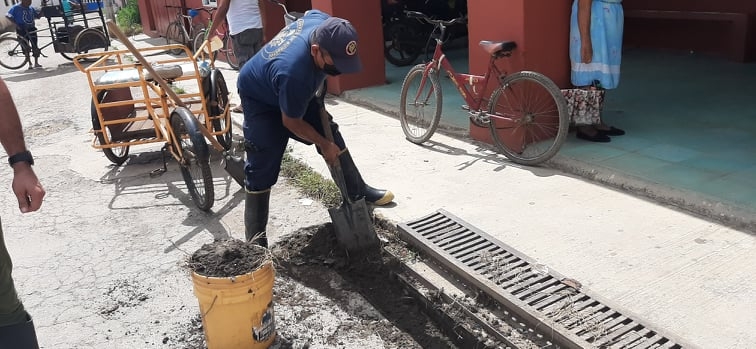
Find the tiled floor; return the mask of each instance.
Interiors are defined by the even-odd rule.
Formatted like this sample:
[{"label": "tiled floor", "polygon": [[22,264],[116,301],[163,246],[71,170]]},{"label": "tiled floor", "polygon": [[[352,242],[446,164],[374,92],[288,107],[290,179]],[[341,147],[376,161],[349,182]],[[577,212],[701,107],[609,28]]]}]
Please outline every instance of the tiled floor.
[{"label": "tiled floor", "polygon": [[[604,118],[608,123],[627,130],[627,135],[613,138],[611,143],[604,144],[582,141],[570,136],[561,150],[560,155],[599,165],[619,173],[625,173],[673,188],[700,193],[756,213],[756,95],[756,63],[744,64],[693,54],[631,50],[624,53],[620,87],[607,93]],[[395,67],[387,63],[387,85],[351,91],[350,94],[364,100],[373,100],[385,106],[397,106],[402,80],[409,67]],[[467,114],[461,110],[462,100],[447,78],[443,78],[444,100],[442,124],[458,128],[468,128]],[[468,69],[466,48],[446,52],[455,66],[461,72]]]}]

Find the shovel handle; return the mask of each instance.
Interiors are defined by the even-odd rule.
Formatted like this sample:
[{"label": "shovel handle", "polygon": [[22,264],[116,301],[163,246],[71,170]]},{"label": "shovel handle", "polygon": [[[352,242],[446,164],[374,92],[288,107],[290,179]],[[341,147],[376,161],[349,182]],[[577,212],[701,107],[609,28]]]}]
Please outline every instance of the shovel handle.
[{"label": "shovel handle", "polygon": [[[335,183],[341,192],[343,200],[347,203],[352,203],[347,192],[346,182],[341,167],[339,158],[337,158],[336,162],[332,165],[328,163],[327,164]],[[320,107],[320,112],[321,122],[325,138],[332,142],[334,142],[333,132],[330,126],[330,115],[322,104]]]}]

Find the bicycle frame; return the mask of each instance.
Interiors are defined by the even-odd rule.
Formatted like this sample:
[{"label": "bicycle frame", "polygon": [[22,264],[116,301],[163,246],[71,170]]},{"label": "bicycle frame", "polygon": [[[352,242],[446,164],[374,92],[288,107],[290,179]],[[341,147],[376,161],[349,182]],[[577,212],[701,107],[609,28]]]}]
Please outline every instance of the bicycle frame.
[{"label": "bicycle frame", "polygon": [[[501,78],[505,75],[498,68],[494,63],[499,57],[493,55],[490,59],[487,72],[483,75],[477,75],[457,72],[447,58],[442,48],[443,41],[442,41],[446,26],[440,25],[441,29],[440,38],[436,38],[436,45],[433,57],[426,65],[416,99],[422,97],[418,94],[423,90],[427,81],[427,76],[442,70],[447,74],[454,85],[469,107],[470,111],[482,112],[485,92],[490,78],[494,76]],[[432,91],[429,91],[426,100],[431,97],[430,95]]]}]

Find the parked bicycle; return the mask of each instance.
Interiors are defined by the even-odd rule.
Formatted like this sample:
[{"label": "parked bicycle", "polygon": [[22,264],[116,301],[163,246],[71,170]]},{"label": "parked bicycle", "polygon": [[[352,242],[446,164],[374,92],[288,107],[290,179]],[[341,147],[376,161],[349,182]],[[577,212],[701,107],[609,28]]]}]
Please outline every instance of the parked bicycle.
[{"label": "parked bicycle", "polygon": [[[219,52],[225,56],[225,61],[235,70],[239,69],[238,61],[235,55],[233,47],[233,41],[228,33],[228,26],[227,21],[224,21],[221,30],[217,33],[223,44],[223,47],[218,50],[213,52],[213,59]],[[193,39],[193,44],[194,52],[196,52],[207,38],[209,34],[208,30],[212,27],[215,12],[217,8],[200,8],[199,10],[208,13],[209,17],[209,20],[206,27],[196,33]]]},{"label": "parked bicycle", "polygon": [[[193,49],[194,38],[199,32],[205,29],[205,25],[201,23],[195,23],[194,19],[202,8],[191,8],[187,10],[187,14],[183,14],[184,8],[179,6],[174,6],[166,5],[167,8],[173,8],[178,9],[174,21],[170,22],[166,30],[165,39],[166,37],[166,45],[174,45],[176,44],[183,45],[191,49]],[[173,55],[178,55],[185,51],[183,49],[177,48],[171,48],[168,52]]]},{"label": "parked bicycle", "polygon": [[[495,63],[498,59],[511,56],[517,45],[512,41],[494,42],[481,40],[480,45],[490,56],[487,72],[483,75],[477,75],[457,73],[442,50],[442,45],[446,27],[456,24],[460,19],[446,20],[432,19],[423,13],[408,11],[407,16],[421,19],[434,26],[436,46],[432,59],[427,63],[414,66],[407,74],[403,82],[400,100],[400,117],[401,125],[407,139],[413,143],[420,144],[430,139],[439,126],[441,116],[443,95],[439,77],[441,69],[446,73],[467,104],[462,108],[468,111],[471,122],[476,126],[489,128],[494,145],[513,162],[526,165],[537,165],[549,159],[556,154],[565,140],[569,124],[566,102],[558,86],[546,76],[532,71],[522,71],[509,74],[500,71]],[[496,79],[497,86],[490,95],[486,92],[490,79]]]}]

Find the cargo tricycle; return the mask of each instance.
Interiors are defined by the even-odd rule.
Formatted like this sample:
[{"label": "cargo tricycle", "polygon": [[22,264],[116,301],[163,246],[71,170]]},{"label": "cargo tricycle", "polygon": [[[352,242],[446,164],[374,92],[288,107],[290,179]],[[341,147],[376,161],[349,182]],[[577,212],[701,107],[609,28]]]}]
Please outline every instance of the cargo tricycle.
[{"label": "cargo tricycle", "polygon": [[[162,143],[163,167],[154,171],[152,175],[159,175],[167,170],[166,159],[168,154],[177,161],[191,198],[199,209],[207,211],[212,207],[214,200],[213,179],[209,163],[211,154],[208,144],[224,155],[226,170],[239,182],[243,176],[243,162],[227,156],[232,142],[232,127],[228,105],[228,90],[221,71],[214,68],[212,57],[204,47],[194,55],[183,45],[170,45],[136,48],[112,22],[108,20],[108,27],[128,49],[76,55],[74,62],[78,69],[86,74],[92,94],[91,113],[93,138],[92,146],[101,150],[112,163],[120,165],[126,161],[131,147],[145,144]],[[170,49],[185,50],[186,55],[175,57],[160,54]],[[163,57],[146,61],[145,57]]]}]

